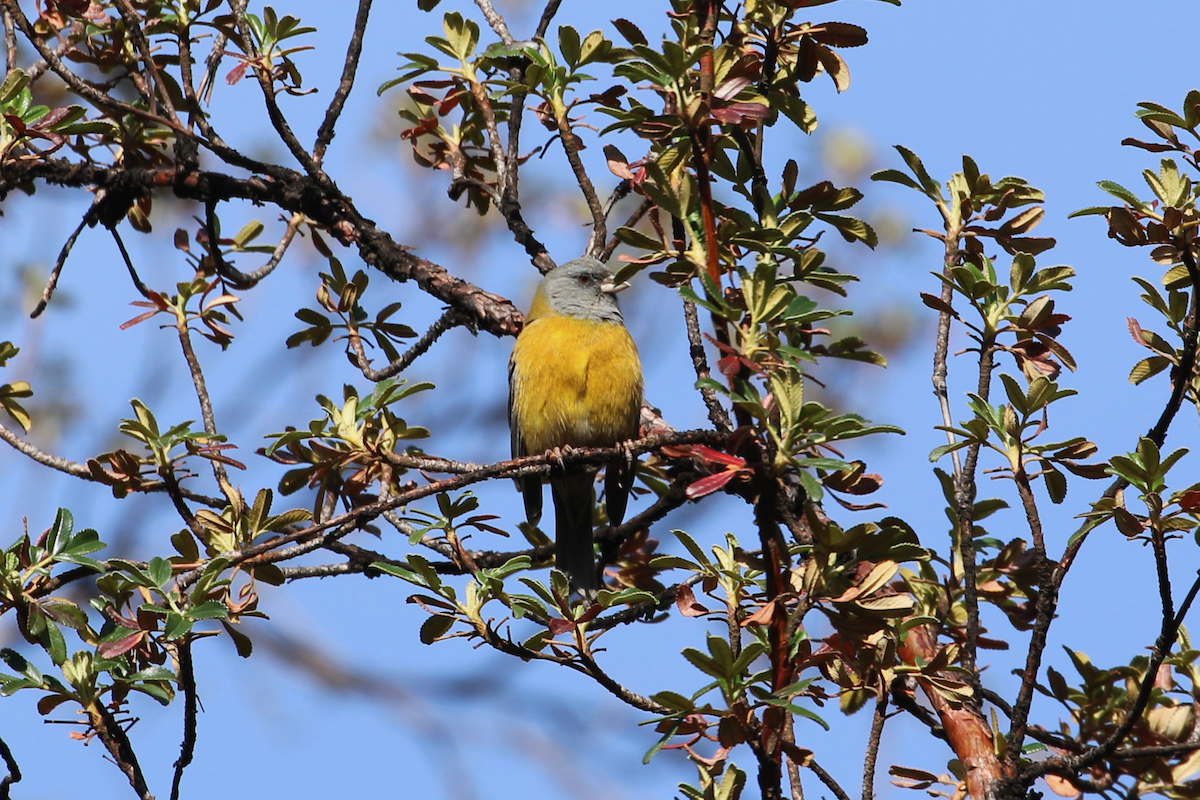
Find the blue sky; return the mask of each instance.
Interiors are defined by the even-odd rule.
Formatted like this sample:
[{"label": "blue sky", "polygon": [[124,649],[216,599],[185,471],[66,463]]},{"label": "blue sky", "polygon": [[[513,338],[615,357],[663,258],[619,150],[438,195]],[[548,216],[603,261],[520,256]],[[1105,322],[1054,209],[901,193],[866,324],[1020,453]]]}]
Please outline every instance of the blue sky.
[{"label": "blue sky", "polygon": [[[1149,259],[1106,238],[1101,219],[1066,220],[1069,211],[1106,202],[1094,182],[1109,178],[1141,191],[1140,170],[1158,165],[1156,156],[1119,145],[1144,130],[1132,113],[1141,99],[1176,108],[1195,81],[1193,54],[1178,32],[1195,14],[1188,0],[1162,1],[1141,16],[1126,3],[1015,2],[914,0],[901,7],[865,0],[813,8],[814,19],[861,23],[872,35],[868,46],[844,52],[853,83],[841,96],[824,77],[804,89],[821,122],[814,137],[785,136],[769,144],[768,159],[796,158],[814,180],[827,174],[825,154],[851,141],[871,169],[900,166],[893,143],[916,150],[934,176],[947,179],[967,152],[993,177],[1015,173],[1047,192],[1047,216],[1038,232],[1060,241],[1039,263],[1070,263],[1080,274],[1058,308],[1073,317],[1062,337],[1080,365],[1061,382],[1080,391],[1051,422],[1062,436],[1088,435],[1106,455],[1130,450],[1159,413],[1167,391],[1164,375],[1133,388],[1125,378],[1142,353],[1125,328],[1129,315],[1156,326],[1129,276],[1160,277]],[[259,649],[249,663],[236,658],[224,640],[200,643],[196,658],[203,707],[196,761],[185,777],[185,797],[232,791],[259,796],[395,795],[428,798],[666,797],[691,771],[676,754],[662,754],[644,768],[639,759],[654,737],[630,712],[578,675],[475,650],[458,640],[423,647],[416,637],[422,616],[399,581],[343,578],[299,583],[263,594],[271,623],[250,622]],[[10,197],[0,222],[0,336],[24,348],[12,367],[45,398],[61,385],[76,413],[61,430],[43,424],[34,440],[77,461],[111,448],[131,396],[149,402],[161,420],[195,419],[199,415],[172,336],[147,324],[122,332],[134,296],[111,240],[99,231],[85,231],[46,317],[32,323],[19,314],[20,268],[47,268],[91,198],[43,188],[33,201]],[[400,95],[373,92],[428,35],[438,34],[443,9],[475,14],[473,4],[446,1],[431,15],[408,3],[377,3],[358,82],[328,159],[329,171],[365,213],[402,242],[489,290],[524,303],[537,275],[505,233],[446,200],[440,179],[415,176],[393,112]],[[859,453],[887,482],[877,498],[916,526],[925,544],[945,552],[945,521],[927,453],[943,441],[929,380],[933,314],[918,303],[917,291],[935,291],[940,246],[907,233],[872,253],[863,248],[832,250],[864,279],[855,289],[867,323],[899,318],[913,338],[885,371],[854,367],[839,377],[841,397],[877,421],[900,425],[908,434],[866,444]],[[290,311],[312,303],[318,259],[301,243],[283,267],[240,305],[247,319],[229,353],[201,346],[220,426],[243,444],[243,487],[274,485],[279,470],[250,454],[262,435],[315,416],[314,394],[339,395],[342,382],[364,383],[334,348],[285,350],[282,341],[299,326]],[[1099,664],[1123,663],[1152,643],[1157,628],[1150,553],[1109,527],[1096,532],[1068,581],[1048,657],[1061,666],[1061,644],[1083,650]],[[428,444],[431,452],[475,462],[503,458],[509,445],[502,424],[505,362],[511,343],[458,330],[438,343],[455,357],[419,361],[411,375],[440,387],[411,406],[409,422],[458,421]],[[26,516],[33,531],[48,525],[58,505],[134,555],[148,555],[177,526],[163,497],[113,503],[109,492],[36,469],[13,451],[0,451],[0,518],[11,541]],[[129,797],[129,788],[95,743],[85,750],[59,725],[43,725],[27,691],[4,700],[0,729],[28,776],[14,793],[25,800],[79,796],[85,786],[97,797]],[[648,396],[679,429],[704,424],[682,349],[678,303],[644,279],[624,298],[627,319],[644,355]],[[610,633],[605,658],[613,674],[641,693],[704,683],[677,651],[702,639],[700,621],[677,621]],[[305,1],[276,7],[318,27],[317,50],[296,57],[314,96],[281,100],[294,126],[310,140],[335,82],[352,17],[348,5]],[[572,193],[554,185],[564,169],[554,152],[531,164],[525,194],[541,215],[532,221],[560,262],[579,253],[586,239],[585,212]],[[213,119],[231,144],[252,153],[288,158],[259,122],[257,86],[219,86]],[[178,744],[180,709],[145,705],[132,735],[155,790],[165,797]],[[847,787],[856,787],[865,719],[828,710],[835,734],[798,726],[798,736]],[[914,192],[858,176],[844,178],[866,192],[865,214],[898,231],[937,225],[936,211]],[[677,514],[657,536],[670,548],[669,527],[685,528],[708,546],[748,524],[748,511],[722,499]],[[565,3],[558,21],[614,35],[608,19],[628,16],[649,32],[664,24],[647,2]],[[886,735],[877,793],[895,796],[882,772],[892,761],[941,772],[947,756],[902,723]],[[129,231],[126,236],[146,283],[166,287],[187,276],[181,254]],[[1047,511],[1049,544],[1058,550],[1104,484],[1074,482],[1064,507]],[[405,302],[404,321],[419,329],[439,312],[411,286],[387,286],[379,296]],[[480,488],[485,507],[515,525],[520,511],[509,482]],[[157,232],[188,226],[194,210],[162,203],[154,220]],[[1167,445],[1196,448],[1195,412],[1184,407]],[[1179,541],[1171,551],[1180,581],[1200,567],[1192,541]],[[533,29],[529,5],[499,3],[519,37]],[[988,520],[994,536],[1020,535],[1022,517],[1013,510]],[[272,213],[248,207],[226,211],[226,232],[255,216],[278,228]],[[1013,655],[998,655],[987,679],[1011,691]],[[311,640],[323,660],[300,670],[293,639]],[[952,364],[952,388],[960,399],[972,371],[965,355]],[[1179,466],[1179,487],[1197,480],[1194,458]],[[983,482],[980,491],[1014,500],[1008,484]],[[585,151],[595,175],[605,176],[599,146]],[[1058,710],[1036,705],[1035,718],[1053,724]]]}]

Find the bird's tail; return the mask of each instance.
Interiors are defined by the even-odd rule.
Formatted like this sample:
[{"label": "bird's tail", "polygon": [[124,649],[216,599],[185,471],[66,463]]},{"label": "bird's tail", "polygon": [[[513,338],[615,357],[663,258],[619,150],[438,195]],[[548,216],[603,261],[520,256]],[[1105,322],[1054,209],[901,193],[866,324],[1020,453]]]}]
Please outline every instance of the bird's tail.
[{"label": "bird's tail", "polygon": [[556,555],[555,566],[568,576],[571,587],[590,600],[595,597],[598,587],[598,578],[594,555],[592,518],[593,498],[593,474],[588,472],[552,478],[551,483],[556,521]]}]

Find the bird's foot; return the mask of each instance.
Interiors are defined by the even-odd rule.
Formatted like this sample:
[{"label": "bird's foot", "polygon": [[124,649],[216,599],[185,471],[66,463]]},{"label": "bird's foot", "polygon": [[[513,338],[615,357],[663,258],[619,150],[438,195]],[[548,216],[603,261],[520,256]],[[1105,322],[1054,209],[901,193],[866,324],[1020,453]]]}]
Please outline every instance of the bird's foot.
[{"label": "bird's foot", "polygon": [[553,448],[546,452],[547,457],[551,464],[561,469],[565,469],[565,459],[576,451],[571,445],[563,445]]}]

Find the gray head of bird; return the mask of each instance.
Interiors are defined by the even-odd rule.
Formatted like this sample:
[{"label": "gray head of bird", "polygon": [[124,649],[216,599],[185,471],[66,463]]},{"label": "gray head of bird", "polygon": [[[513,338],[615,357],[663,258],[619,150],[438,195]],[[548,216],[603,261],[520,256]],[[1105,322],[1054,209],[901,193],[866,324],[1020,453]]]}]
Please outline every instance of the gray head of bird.
[{"label": "gray head of bird", "polygon": [[542,280],[539,290],[550,309],[557,314],[622,323],[622,318],[615,294],[628,287],[627,283],[615,283],[613,273],[602,263],[594,258],[585,256],[565,263],[547,273]]}]

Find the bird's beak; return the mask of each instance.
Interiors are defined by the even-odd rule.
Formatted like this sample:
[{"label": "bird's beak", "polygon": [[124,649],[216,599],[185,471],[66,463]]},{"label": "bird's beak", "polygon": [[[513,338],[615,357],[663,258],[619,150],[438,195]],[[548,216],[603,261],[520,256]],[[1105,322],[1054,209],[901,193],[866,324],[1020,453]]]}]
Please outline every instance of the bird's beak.
[{"label": "bird's beak", "polygon": [[608,294],[615,294],[629,288],[630,284],[628,282],[614,283],[612,277],[602,282],[600,286],[600,292]]}]

